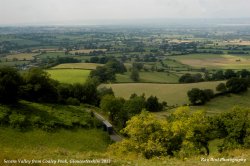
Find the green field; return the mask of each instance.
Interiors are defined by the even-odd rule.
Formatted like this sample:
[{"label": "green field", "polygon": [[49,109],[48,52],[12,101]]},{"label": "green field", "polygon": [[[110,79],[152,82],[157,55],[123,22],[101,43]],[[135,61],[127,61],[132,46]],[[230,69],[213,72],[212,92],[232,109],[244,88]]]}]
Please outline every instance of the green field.
[{"label": "green field", "polygon": [[[177,83],[179,78],[179,77],[173,74],[171,74],[163,72],[140,72],[139,75],[140,75],[140,79],[139,82],[160,83]],[[131,72],[127,72],[123,74],[117,74],[116,77],[118,83],[125,83],[134,82],[130,77]]]},{"label": "green field", "polygon": [[248,55],[241,56],[235,55],[228,55],[204,54],[191,54],[193,55],[174,56],[170,57],[182,63],[193,67],[200,68],[205,67],[209,69],[250,69],[250,56]]},{"label": "green field", "polygon": [[180,105],[187,104],[189,103],[187,95],[187,91],[192,89],[193,88],[207,89],[211,89],[215,90],[216,86],[222,81],[217,81],[213,82],[203,82],[199,83],[183,84],[160,84],[140,83],[133,83],[113,84],[106,84],[103,86],[111,87],[113,90],[116,96],[120,97],[129,98],[132,93],[136,93],[136,94],[140,95],[144,93],[147,96],[153,95],[158,97],[161,101],[165,101],[170,105],[176,105],[176,104]]},{"label": "green field", "polygon": [[77,83],[84,83],[88,77],[90,72],[90,70],[73,69],[55,69],[53,70],[46,70],[50,75],[52,79],[58,80],[59,82],[64,83],[70,83],[68,84]]},{"label": "green field", "polygon": [[81,69],[92,70],[96,69],[97,66],[103,66],[102,64],[92,63],[67,63],[63,64],[60,64],[52,68],[55,69]]}]

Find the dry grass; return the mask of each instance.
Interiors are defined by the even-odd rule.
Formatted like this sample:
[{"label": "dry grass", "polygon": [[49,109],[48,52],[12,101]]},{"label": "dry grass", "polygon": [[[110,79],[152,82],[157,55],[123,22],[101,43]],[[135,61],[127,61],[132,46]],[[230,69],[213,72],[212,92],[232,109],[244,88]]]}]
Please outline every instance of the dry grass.
[{"label": "dry grass", "polygon": [[112,88],[116,96],[121,97],[123,97],[127,99],[129,98],[131,94],[135,93],[139,95],[143,94],[144,92],[147,97],[151,95],[156,96],[162,101],[166,101],[169,105],[173,105],[177,104],[180,105],[189,103],[187,95],[187,91],[191,90],[193,88],[208,89],[212,89],[215,91],[216,86],[222,81],[216,81],[214,82],[204,82],[200,83],[182,84],[163,84],[143,83],[134,83],[114,84],[106,84],[102,86],[110,87]]}]

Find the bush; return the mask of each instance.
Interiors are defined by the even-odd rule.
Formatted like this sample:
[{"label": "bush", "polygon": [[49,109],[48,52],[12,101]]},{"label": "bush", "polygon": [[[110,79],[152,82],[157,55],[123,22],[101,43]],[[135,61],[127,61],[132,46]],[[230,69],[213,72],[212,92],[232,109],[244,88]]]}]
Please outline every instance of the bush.
[{"label": "bush", "polygon": [[71,105],[79,106],[80,105],[80,101],[79,100],[75,98],[70,97],[66,100],[66,104]]},{"label": "bush", "polygon": [[8,67],[1,67],[0,70],[0,102],[6,104],[16,103],[19,97],[19,92],[22,81],[20,74],[18,73],[16,69]]},{"label": "bush", "polygon": [[24,115],[13,112],[9,117],[9,122],[12,127],[14,127],[21,128],[26,127],[26,116]]}]

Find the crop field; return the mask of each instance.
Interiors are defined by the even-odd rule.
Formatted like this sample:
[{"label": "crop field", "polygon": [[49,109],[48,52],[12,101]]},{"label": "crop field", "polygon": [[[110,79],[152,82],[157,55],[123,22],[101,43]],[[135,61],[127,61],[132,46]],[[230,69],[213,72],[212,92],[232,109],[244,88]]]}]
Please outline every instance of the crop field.
[{"label": "crop field", "polygon": [[199,68],[204,67],[211,69],[250,69],[250,56],[246,55],[244,56],[224,55],[214,55],[204,54],[206,55],[200,54],[192,54],[194,55],[176,56],[170,57],[184,64]]},{"label": "crop field", "polygon": [[176,104],[180,105],[187,104],[189,103],[187,95],[187,91],[191,90],[193,88],[208,89],[212,89],[215,91],[216,86],[220,83],[222,82],[220,81],[217,81],[213,82],[204,82],[200,83],[182,84],[165,84],[135,83],[114,84],[105,84],[104,86],[112,88],[116,96],[121,97],[123,97],[127,99],[129,98],[131,94],[135,93],[139,95],[143,94],[144,92],[147,97],[151,95],[156,96],[162,101],[166,101],[169,105],[176,105]]},{"label": "crop field", "polygon": [[82,49],[80,50],[76,50],[70,51],[71,54],[80,53],[86,53],[87,54],[94,51],[104,51],[105,53],[106,49]]},{"label": "crop field", "polygon": [[52,68],[55,69],[81,69],[92,70],[96,69],[97,66],[103,66],[103,64],[89,63],[64,63],[66,64],[61,64],[54,67]]},{"label": "crop field", "polygon": [[8,55],[5,57],[9,60],[14,60],[12,59],[21,60],[33,60],[34,58],[34,56],[38,55],[34,53],[22,53],[20,54],[16,54]]},{"label": "crop field", "polygon": [[67,83],[71,84],[76,83],[84,83],[88,77],[90,72],[90,70],[73,69],[56,69],[52,70],[46,70],[50,75],[52,79],[54,79],[62,83]]},{"label": "crop field", "polygon": [[[179,77],[173,74],[164,72],[141,72],[139,73],[140,77],[140,82],[161,83],[177,83],[179,78]],[[131,72],[127,72],[123,74],[117,74],[116,77],[118,83],[122,83],[122,82],[126,83],[133,82],[133,81],[130,77]]]}]

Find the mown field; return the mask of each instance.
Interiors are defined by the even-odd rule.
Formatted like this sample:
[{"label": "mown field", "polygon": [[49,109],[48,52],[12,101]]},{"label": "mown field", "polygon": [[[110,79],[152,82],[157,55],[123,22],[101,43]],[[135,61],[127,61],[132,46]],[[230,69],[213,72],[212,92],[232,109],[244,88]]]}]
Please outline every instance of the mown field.
[{"label": "mown field", "polygon": [[88,77],[90,72],[90,70],[73,69],[55,69],[51,70],[46,70],[50,75],[51,78],[56,80],[62,83],[70,83],[68,84],[77,83],[84,83]]},{"label": "mown field", "polygon": [[146,97],[151,95],[156,96],[162,101],[166,101],[169,105],[176,105],[176,104],[180,105],[187,104],[189,103],[187,95],[187,91],[192,89],[193,88],[208,89],[212,89],[215,91],[216,86],[220,83],[222,82],[220,81],[217,81],[213,82],[203,82],[199,83],[183,84],[163,84],[143,83],[131,83],[111,84],[106,84],[102,86],[110,87],[112,88],[116,96],[120,97],[129,98],[131,94],[135,93],[139,95],[145,93]]},{"label": "mown field", "polygon": [[54,67],[52,68],[55,69],[81,69],[92,70],[96,69],[97,66],[103,66],[102,64],[92,63],[64,63],[66,64],[61,64]]},{"label": "mown field", "polygon": [[191,54],[193,55],[175,56],[170,57],[184,64],[199,68],[205,67],[209,69],[250,69],[250,56],[248,55],[241,56],[231,55],[224,55],[206,54]]},{"label": "mown field", "polygon": [[[140,77],[139,82],[144,82],[161,83],[177,83],[179,78],[178,76],[170,73],[162,72],[139,72]],[[131,73],[129,72],[127,72],[123,74],[117,74],[116,77],[118,83],[119,83],[126,82],[124,83],[134,82],[130,77]]]}]

